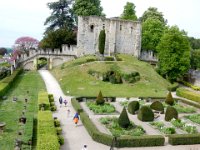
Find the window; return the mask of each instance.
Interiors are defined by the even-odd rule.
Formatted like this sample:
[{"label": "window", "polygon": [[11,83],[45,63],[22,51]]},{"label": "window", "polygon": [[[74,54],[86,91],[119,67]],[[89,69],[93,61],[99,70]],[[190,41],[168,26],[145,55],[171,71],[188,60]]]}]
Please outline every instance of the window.
[{"label": "window", "polygon": [[120,32],[122,29],[122,25],[120,25]]},{"label": "window", "polygon": [[103,31],[105,28],[105,24],[103,24]]},{"label": "window", "polygon": [[90,25],[90,31],[93,32],[94,30],[94,25]]}]

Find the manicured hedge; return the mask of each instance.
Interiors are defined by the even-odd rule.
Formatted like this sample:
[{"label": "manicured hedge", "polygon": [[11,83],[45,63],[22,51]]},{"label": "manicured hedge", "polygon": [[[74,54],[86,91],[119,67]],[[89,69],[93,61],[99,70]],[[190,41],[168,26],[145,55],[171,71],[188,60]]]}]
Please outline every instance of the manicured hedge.
[{"label": "manicured hedge", "polygon": [[176,91],[176,90],[179,86],[180,85],[176,82],[174,83],[167,87],[169,88],[167,88],[168,90],[174,92],[172,91]]},{"label": "manicured hedge", "polygon": [[179,96],[192,100],[192,101],[196,101],[196,102],[200,103],[200,94],[195,92],[193,92],[189,90],[183,88],[179,88],[176,90],[176,94]]},{"label": "manicured hedge", "polygon": [[200,134],[173,134],[175,135],[170,135],[168,136],[169,140],[168,140],[171,145],[189,145],[196,144],[200,144]]},{"label": "manicured hedge", "polygon": [[200,108],[200,104],[199,104],[195,102],[183,99],[176,99],[177,101],[181,101],[183,103],[193,106],[197,108]]},{"label": "manicured hedge", "polygon": [[48,95],[48,93],[43,91],[40,91],[38,95],[38,101],[39,109],[40,111],[43,106],[44,108],[44,110],[50,110],[50,105]]},{"label": "manicured hedge", "polygon": [[3,97],[10,88],[14,83],[15,80],[20,73],[22,73],[23,69],[19,68],[20,69],[16,69],[13,73],[13,74],[7,77],[0,81],[0,97]]},{"label": "manicured hedge", "polygon": [[59,150],[60,148],[60,146],[58,142],[58,139],[55,127],[54,126],[54,121],[52,115],[53,114],[49,111],[40,111],[38,112],[37,121],[37,150]]},{"label": "manicured hedge", "polygon": [[161,135],[143,135],[145,136],[131,137],[129,136],[125,137],[121,137],[117,139],[117,145],[115,146],[120,147],[141,147],[158,146],[163,146],[165,141],[165,138]]},{"label": "manicured hedge", "polygon": [[199,91],[200,89],[200,87],[198,86],[196,86],[188,82],[184,81],[179,81],[182,83],[186,86],[187,86],[193,89],[194,90],[195,90]]},{"label": "manicured hedge", "polygon": [[[117,138],[117,142],[116,140],[115,145],[117,147],[133,147],[158,146],[163,146],[165,141],[164,137],[160,135],[145,135],[147,136],[133,137],[129,137],[131,136]],[[103,133],[102,133],[97,129],[95,125],[90,119],[88,115],[83,111],[80,113],[80,117],[83,124],[90,135],[94,141],[110,146],[112,144],[113,136]],[[81,110],[83,110],[77,100],[75,98],[73,99],[72,100],[72,105],[75,109],[76,111],[80,109]]]}]

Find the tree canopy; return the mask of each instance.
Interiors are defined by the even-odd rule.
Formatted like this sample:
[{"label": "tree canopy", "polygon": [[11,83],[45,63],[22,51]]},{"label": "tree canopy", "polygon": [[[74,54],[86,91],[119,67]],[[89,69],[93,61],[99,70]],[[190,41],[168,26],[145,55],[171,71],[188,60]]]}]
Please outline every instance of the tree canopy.
[{"label": "tree canopy", "polygon": [[176,80],[177,78],[181,78],[188,70],[190,66],[190,47],[188,39],[186,34],[184,34],[186,33],[178,30],[180,29],[176,26],[173,26],[167,30],[166,31],[162,37],[160,42],[157,47],[158,55],[159,59],[159,63],[158,65],[159,69],[159,73],[164,77],[168,79],[168,80],[172,82]]},{"label": "tree canopy", "polygon": [[152,18],[160,20],[162,23],[167,24],[167,20],[164,19],[162,12],[159,12],[157,8],[153,7],[149,7],[148,10],[145,11],[140,19],[143,23],[144,22],[149,18]]},{"label": "tree canopy", "polygon": [[135,5],[133,3],[129,2],[128,1],[124,7],[124,10],[122,15],[121,16],[122,19],[129,20],[133,20],[133,21],[137,20],[136,12],[135,9]]},{"label": "tree canopy", "polygon": [[103,9],[100,4],[101,1],[99,0],[75,0],[75,3],[73,5],[73,11],[76,16],[89,16],[93,15],[100,16],[105,15],[102,13]]},{"label": "tree canopy", "polygon": [[191,68],[197,70],[195,69],[200,69],[200,49],[196,50],[191,50]]},{"label": "tree canopy", "polygon": [[72,0],[60,0],[57,2],[52,2],[47,4],[47,5],[52,12],[51,14],[46,20],[44,24],[44,25],[48,25],[49,23],[49,27],[47,27],[46,32],[55,30],[59,28],[72,29],[74,26],[74,19],[72,11],[70,7],[68,7],[72,4]]},{"label": "tree canopy", "polygon": [[152,18],[148,18],[145,22],[142,23],[142,50],[154,50],[152,51],[157,52],[156,49],[157,45],[158,45],[163,34],[165,29],[165,26],[160,20]]},{"label": "tree canopy", "polygon": [[192,48],[193,49],[200,49],[200,39],[197,39],[193,37],[189,37],[189,41]]}]

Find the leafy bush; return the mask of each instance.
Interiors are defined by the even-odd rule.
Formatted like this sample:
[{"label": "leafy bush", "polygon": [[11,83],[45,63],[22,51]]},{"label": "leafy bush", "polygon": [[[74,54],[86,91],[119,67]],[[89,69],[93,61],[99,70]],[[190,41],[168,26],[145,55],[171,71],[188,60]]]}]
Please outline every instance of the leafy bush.
[{"label": "leafy bush", "polygon": [[132,72],[129,74],[123,74],[123,78],[126,82],[131,83],[135,83],[135,82],[140,80],[140,76],[139,72]]},{"label": "leafy bush", "polygon": [[187,86],[193,89],[194,90],[195,90],[199,91],[200,89],[200,87],[198,86],[192,85],[191,83],[184,81],[179,81],[182,83],[186,86]]},{"label": "leafy bush", "polygon": [[55,101],[54,100],[53,94],[48,94],[49,101],[50,103]]},{"label": "leafy bush", "polygon": [[54,121],[54,126],[56,127],[60,127],[60,121],[56,119]]},{"label": "leafy bush", "polygon": [[200,114],[194,114],[192,115],[187,116],[185,117],[193,122],[200,124]]},{"label": "leafy bush", "polygon": [[138,101],[133,101],[129,103],[128,106],[128,112],[131,114],[135,114],[136,111],[138,111],[140,106]]},{"label": "leafy bush", "polygon": [[50,108],[51,111],[56,111],[57,109],[58,108],[54,105],[53,104]]},{"label": "leafy bush", "polygon": [[172,106],[173,104],[174,106],[174,100],[172,96],[171,92],[169,92],[166,98],[165,103]]},{"label": "leafy bush", "polygon": [[118,119],[118,121],[119,125],[123,128],[128,128],[129,124],[130,126],[130,121],[128,117],[128,115],[126,111],[125,107],[124,107]]},{"label": "leafy bush", "polygon": [[154,110],[159,111],[162,113],[164,113],[164,107],[162,103],[158,101],[153,102],[150,106],[150,108]]},{"label": "leafy bush", "polygon": [[102,91],[100,91],[97,97],[96,102],[97,105],[102,105],[106,102],[105,101],[101,92]]},{"label": "leafy bush", "polygon": [[154,114],[150,107],[146,106],[142,106],[139,111],[138,114],[138,116],[137,116],[139,120],[144,121],[153,121],[154,119]]},{"label": "leafy bush", "polygon": [[177,95],[191,100],[196,102],[200,102],[200,94],[196,92],[191,91],[184,88],[178,88],[176,91],[176,93]]},{"label": "leafy bush", "polygon": [[104,61],[114,61],[114,57],[110,56],[106,56],[104,59]]},{"label": "leafy bush", "polygon": [[178,119],[178,114],[177,110],[173,107],[172,106],[168,106],[166,110],[165,116],[165,120],[168,121],[169,121],[174,118],[174,119]]},{"label": "leafy bush", "polygon": [[86,59],[86,62],[91,62],[96,61],[96,58],[90,58]]},{"label": "leafy bush", "polygon": [[59,135],[58,136],[58,140],[60,145],[63,145],[64,144],[64,140],[63,136]]},{"label": "leafy bush", "polygon": [[62,128],[60,127],[56,127],[56,129],[57,135],[61,135],[62,132]]},{"label": "leafy bush", "polygon": [[161,132],[165,134],[175,134],[176,133],[175,128],[171,127],[165,127],[163,122],[157,121],[155,122],[154,122],[149,123]]},{"label": "leafy bush", "polygon": [[177,134],[173,135],[170,135],[168,136],[169,140],[168,140],[171,145],[189,145],[196,144],[200,144],[200,134]]},{"label": "leafy bush", "polygon": [[174,82],[174,83],[170,85],[167,89],[169,90],[167,91],[173,91],[171,92],[175,91],[176,91],[176,90],[179,86],[180,85],[176,82]]}]

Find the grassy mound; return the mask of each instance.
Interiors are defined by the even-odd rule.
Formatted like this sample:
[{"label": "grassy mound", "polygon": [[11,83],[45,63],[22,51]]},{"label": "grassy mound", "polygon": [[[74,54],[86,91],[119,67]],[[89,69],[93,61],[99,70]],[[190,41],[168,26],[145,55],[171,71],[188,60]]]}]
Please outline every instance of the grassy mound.
[{"label": "grassy mound", "polygon": [[[70,61],[64,64],[53,69],[52,72],[53,74],[60,83],[63,90],[67,95],[82,96],[96,96],[99,92],[101,90],[105,97],[106,96],[131,97],[140,97],[138,96],[149,97],[153,96],[160,97],[164,97],[167,92],[167,88],[170,84],[159,75],[155,71],[152,66],[147,63],[140,61],[136,58],[132,56],[128,55],[124,55],[120,54],[121,55],[117,55],[124,61],[106,61],[93,61],[96,59],[95,56],[87,56],[79,58],[75,60]],[[128,74],[134,71],[140,73],[140,80],[135,83],[112,84],[108,82],[104,82],[100,80],[97,76],[93,76],[88,73],[88,71],[92,70],[96,72],[104,73],[114,67],[118,69],[122,74]]]}]

